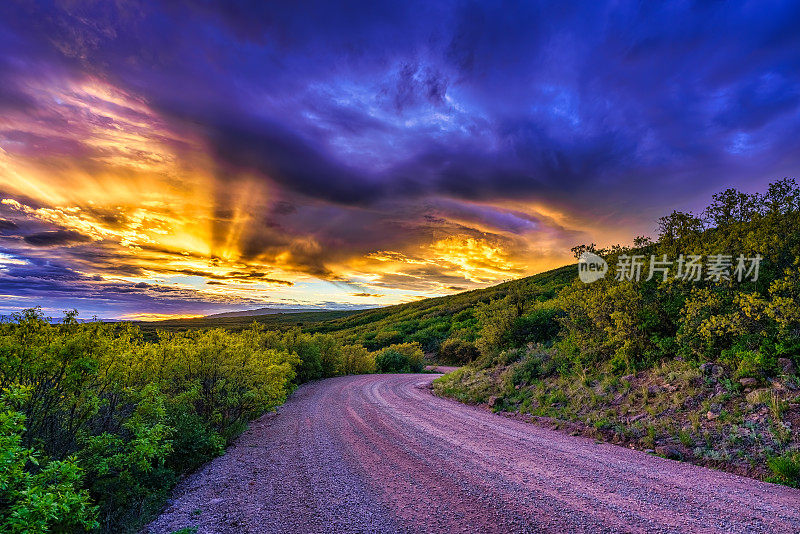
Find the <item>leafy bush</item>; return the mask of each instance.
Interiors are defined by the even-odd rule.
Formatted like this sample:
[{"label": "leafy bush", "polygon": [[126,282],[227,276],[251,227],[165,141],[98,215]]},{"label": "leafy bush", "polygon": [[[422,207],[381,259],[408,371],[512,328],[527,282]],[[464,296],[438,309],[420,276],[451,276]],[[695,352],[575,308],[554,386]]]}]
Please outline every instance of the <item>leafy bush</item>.
[{"label": "leafy bush", "polygon": [[[38,310],[29,310],[0,325],[0,389],[28,392],[14,397],[17,406],[12,410],[7,400],[0,407],[0,451],[10,460],[0,478],[0,531],[20,531],[27,521],[31,531],[100,529],[107,532],[137,531],[159,510],[172,486],[182,476],[216,455],[256,417],[282,403],[299,381],[374,370],[374,356],[359,345],[348,345],[332,335],[301,333],[297,328],[283,333],[266,331],[258,325],[237,333],[220,329],[160,333],[146,341],[136,327],[126,324],[78,323],[71,312],[60,325],[49,324]],[[418,345],[397,345],[409,369],[419,369],[422,355]]]},{"label": "leafy bush", "polygon": [[759,351],[746,350],[744,351],[736,351],[732,359],[738,363],[735,373],[735,378],[749,377],[758,379],[775,374],[777,368],[777,364],[775,359]]},{"label": "leafy bush", "polygon": [[348,345],[343,347],[342,356],[342,365],[341,372],[344,374],[365,374],[375,372],[375,356],[368,351],[367,349],[360,345]]},{"label": "leafy bush", "polygon": [[514,386],[531,384],[538,379],[546,377],[556,372],[555,363],[552,357],[551,351],[544,350],[539,347],[532,347],[523,358],[517,364],[511,367],[511,381]]},{"label": "leafy bush", "polygon": [[512,346],[521,346],[531,343],[548,343],[554,340],[560,331],[558,319],[562,314],[561,309],[541,307],[532,312],[515,319],[507,335],[509,342]]},{"label": "leafy bush", "polygon": [[177,473],[187,473],[193,471],[209,460],[224,452],[226,442],[224,438],[211,427],[207,420],[192,412],[173,406],[167,410],[166,420],[169,427],[174,429],[171,439],[171,450],[165,461],[165,467]]},{"label": "leafy bush", "polygon": [[374,371],[374,357],[362,345],[345,344],[339,339],[331,335],[319,333],[315,334],[305,333],[298,329],[292,329],[282,334],[271,332],[267,333],[264,342],[265,346],[279,351],[283,350],[297,355],[300,361],[297,371],[297,382],[301,383],[326,377],[348,374],[370,373]]},{"label": "leafy bush", "polygon": [[476,371],[471,368],[464,367],[453,372],[436,379],[433,383],[434,391],[438,394],[455,398],[463,402],[472,403],[483,403],[487,401],[494,391],[494,386],[489,371]]},{"label": "leafy bush", "polygon": [[441,362],[462,365],[470,362],[479,357],[480,353],[475,344],[456,338],[452,338],[446,340],[440,347],[438,353],[438,357]]},{"label": "leafy bush", "polygon": [[94,436],[84,437],[78,455],[82,465],[86,466],[92,497],[101,504],[101,521],[106,530],[112,530],[115,526],[128,521],[134,522],[146,510],[151,513],[157,510],[160,504],[160,498],[177,480],[177,474],[164,467],[166,459],[172,451],[171,436],[175,430],[166,425],[165,396],[159,392],[154,384],[150,384],[142,391],[136,393],[134,413],[122,423],[122,433],[107,432]]},{"label": "leafy bush", "polygon": [[388,347],[379,352],[375,358],[375,367],[378,372],[390,373],[419,372],[423,369],[423,362],[424,354],[418,343],[404,343],[402,344],[395,344]]},{"label": "leafy bush", "polygon": [[770,458],[767,463],[774,474],[774,476],[770,481],[794,487],[800,487],[800,452],[793,452]]},{"label": "leafy bush", "polygon": [[485,356],[491,356],[503,350],[512,346],[510,333],[516,320],[519,316],[518,309],[513,303],[510,295],[501,299],[492,300],[488,303],[481,303],[476,308],[476,314],[480,328],[477,345],[481,353]]},{"label": "leafy bush", "polygon": [[49,460],[33,449],[22,446],[25,416],[11,405],[27,402],[30,392],[21,388],[4,389],[0,402],[0,500],[0,525],[4,532],[44,533],[54,531],[89,530],[97,527],[96,508],[90,504],[88,492],[80,489],[83,482],[83,473],[73,456],[60,461]]},{"label": "leafy bush", "polygon": [[376,368],[379,372],[388,373],[393,373],[408,372],[408,362],[404,355],[393,349],[388,348],[381,351],[376,357]]}]

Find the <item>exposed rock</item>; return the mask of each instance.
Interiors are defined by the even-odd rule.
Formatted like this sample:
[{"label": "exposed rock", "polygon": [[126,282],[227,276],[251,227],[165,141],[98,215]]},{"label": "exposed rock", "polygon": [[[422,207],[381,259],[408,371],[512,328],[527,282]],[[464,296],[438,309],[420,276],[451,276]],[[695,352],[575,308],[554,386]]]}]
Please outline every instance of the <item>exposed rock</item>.
[{"label": "exposed rock", "polygon": [[667,445],[662,446],[655,446],[655,453],[661,456],[671,459],[682,459],[683,455],[677,448]]},{"label": "exposed rock", "polygon": [[791,375],[795,374],[796,370],[794,364],[790,359],[782,357],[783,358],[778,358],[778,365],[782,370],[783,374],[787,375]]},{"label": "exposed rock", "polygon": [[488,402],[489,406],[493,408],[494,407],[497,405],[498,401],[498,397],[493,395],[489,397]]},{"label": "exposed rock", "polygon": [[712,368],[711,373],[713,377],[718,378],[722,377],[724,374],[724,369],[720,366],[715,364]]},{"label": "exposed rock", "polygon": [[759,381],[755,379],[750,377],[740,378],[739,382],[742,386],[747,387],[752,387],[757,385]]},{"label": "exposed rock", "polygon": [[714,420],[718,418],[720,414],[714,413],[712,411],[708,411],[706,415],[708,420]]}]

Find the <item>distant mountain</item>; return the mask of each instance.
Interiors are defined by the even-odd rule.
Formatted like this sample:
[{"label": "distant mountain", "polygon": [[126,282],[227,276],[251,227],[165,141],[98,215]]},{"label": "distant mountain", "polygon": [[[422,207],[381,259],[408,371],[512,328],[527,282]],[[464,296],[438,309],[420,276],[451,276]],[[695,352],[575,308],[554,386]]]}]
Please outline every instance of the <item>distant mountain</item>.
[{"label": "distant mountain", "polygon": [[299,309],[281,308],[270,308],[266,307],[257,309],[240,311],[227,312],[209,315],[204,318],[240,317],[279,314],[303,313],[308,312],[325,311],[329,311],[331,310],[321,309],[303,308]]}]

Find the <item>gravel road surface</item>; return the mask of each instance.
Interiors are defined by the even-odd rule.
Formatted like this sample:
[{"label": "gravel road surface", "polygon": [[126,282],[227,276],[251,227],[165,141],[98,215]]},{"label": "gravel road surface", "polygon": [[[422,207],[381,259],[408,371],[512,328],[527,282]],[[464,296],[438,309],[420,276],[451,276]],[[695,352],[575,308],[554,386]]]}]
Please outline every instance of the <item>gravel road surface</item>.
[{"label": "gravel road surface", "polygon": [[800,532],[800,491],[670,460],[545,429],[432,395],[428,386],[437,375],[402,375],[343,376],[301,386],[278,412],[255,421],[222,458],[218,458],[180,484],[163,514],[148,529],[154,533],[169,533],[185,527],[198,526],[198,533],[444,532]]}]

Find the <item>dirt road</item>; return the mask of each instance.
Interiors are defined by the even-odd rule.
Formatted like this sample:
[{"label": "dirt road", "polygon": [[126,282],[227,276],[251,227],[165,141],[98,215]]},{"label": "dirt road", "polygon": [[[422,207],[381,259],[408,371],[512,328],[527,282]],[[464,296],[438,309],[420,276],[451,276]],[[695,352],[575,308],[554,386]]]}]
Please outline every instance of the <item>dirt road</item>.
[{"label": "dirt road", "polygon": [[368,375],[329,379],[301,387],[277,413],[258,420],[226,453],[180,485],[164,514],[149,527],[153,533],[169,533],[184,527],[199,526],[198,532],[531,532],[554,531],[585,532],[800,532],[800,491],[727,474],[545,429],[433,396],[426,387],[436,375]]}]

